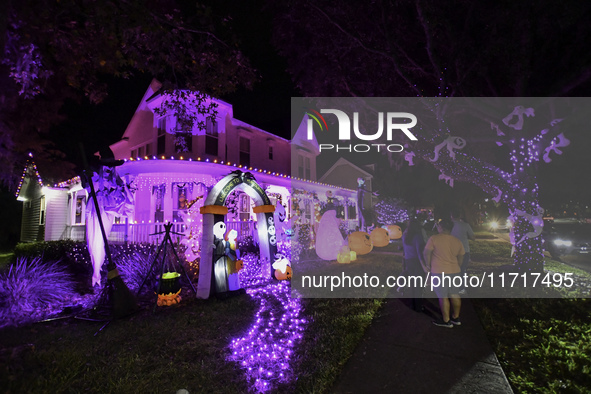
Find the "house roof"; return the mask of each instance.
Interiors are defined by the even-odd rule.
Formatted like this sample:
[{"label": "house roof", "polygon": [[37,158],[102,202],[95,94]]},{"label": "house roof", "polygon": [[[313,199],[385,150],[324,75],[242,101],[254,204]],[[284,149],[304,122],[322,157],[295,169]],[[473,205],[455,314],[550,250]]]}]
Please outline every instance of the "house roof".
[{"label": "house roof", "polygon": [[332,174],[338,167],[343,166],[349,166],[360,172],[365,178],[373,178],[373,175],[354,164],[344,158],[341,157],[327,170],[319,180],[319,182],[322,182]]}]

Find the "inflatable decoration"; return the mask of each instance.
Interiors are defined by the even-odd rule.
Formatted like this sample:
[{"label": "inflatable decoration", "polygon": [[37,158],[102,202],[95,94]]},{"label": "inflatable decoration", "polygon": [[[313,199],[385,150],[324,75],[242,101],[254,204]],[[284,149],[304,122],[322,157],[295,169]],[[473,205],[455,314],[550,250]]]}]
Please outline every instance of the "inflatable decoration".
[{"label": "inflatable decoration", "polygon": [[276,256],[278,259],[271,265],[275,270],[274,274],[276,279],[281,280],[291,280],[292,270],[290,266],[290,262],[281,254],[277,254]]},{"label": "inflatable decoration", "polygon": [[365,232],[357,231],[352,233],[348,237],[348,245],[350,250],[356,252],[357,255],[362,255],[370,253],[373,249],[373,245],[370,238],[370,235]]},{"label": "inflatable decoration", "polygon": [[242,267],[242,260],[240,260],[240,251],[237,247],[237,231],[231,228],[226,234],[224,238],[226,242],[225,249],[225,253],[228,258],[227,262],[228,282],[228,286],[230,291],[236,290],[240,289],[240,284],[239,279],[238,272]]},{"label": "inflatable decoration", "polygon": [[390,240],[388,231],[386,229],[382,228],[376,228],[371,231],[370,237],[372,244],[376,247],[384,247],[388,245]]},{"label": "inflatable decoration", "polygon": [[341,264],[348,264],[351,262],[356,260],[357,256],[356,252],[349,250],[351,249],[347,246],[343,246],[339,252],[339,253],[337,257],[337,261]]},{"label": "inflatable decoration", "polygon": [[319,257],[324,260],[335,260],[340,250],[344,244],[344,240],[339,229],[339,221],[336,217],[336,211],[332,210],[325,212],[321,219],[319,224],[315,243],[316,252]]},{"label": "inflatable decoration", "polygon": [[387,230],[389,235],[390,240],[394,240],[402,238],[402,232],[401,228],[397,225],[387,225],[382,227]]}]

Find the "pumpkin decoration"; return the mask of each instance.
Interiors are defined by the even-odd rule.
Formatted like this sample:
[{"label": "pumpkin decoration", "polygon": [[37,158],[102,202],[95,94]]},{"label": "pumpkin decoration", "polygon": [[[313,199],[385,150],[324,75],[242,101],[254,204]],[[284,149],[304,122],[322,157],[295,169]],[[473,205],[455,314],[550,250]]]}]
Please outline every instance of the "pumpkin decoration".
[{"label": "pumpkin decoration", "polygon": [[283,272],[279,269],[275,270],[275,275],[276,279],[281,280],[291,280],[292,274],[292,270],[290,266],[286,266],[286,268],[285,272]]},{"label": "pumpkin decoration", "polygon": [[347,246],[343,246],[339,252],[339,253],[337,257],[337,261],[341,264],[348,264],[351,262],[356,260],[357,256],[357,255],[355,251],[351,251],[349,247]]},{"label": "pumpkin decoration", "polygon": [[371,231],[370,238],[372,242],[372,244],[376,247],[384,247],[388,245],[390,241],[390,239],[389,234],[387,230],[383,228],[376,228]]},{"label": "pumpkin decoration", "polygon": [[362,255],[370,253],[373,249],[373,245],[369,234],[365,232],[358,231],[351,233],[348,237],[348,245],[351,251],[355,251],[357,255]]},{"label": "pumpkin decoration", "polygon": [[387,230],[390,240],[394,240],[402,238],[402,231],[399,225],[387,225],[382,227]]},{"label": "pumpkin decoration", "polygon": [[279,280],[291,280],[292,270],[290,266],[290,262],[281,254],[276,254],[277,260],[271,265],[275,269],[274,274],[275,278]]}]

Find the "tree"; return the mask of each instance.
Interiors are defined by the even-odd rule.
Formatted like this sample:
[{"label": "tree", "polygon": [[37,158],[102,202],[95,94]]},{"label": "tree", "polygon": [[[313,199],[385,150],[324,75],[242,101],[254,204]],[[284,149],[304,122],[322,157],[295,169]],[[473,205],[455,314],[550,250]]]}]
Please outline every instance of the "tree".
[{"label": "tree", "polygon": [[[420,97],[497,96],[558,96],[584,94],[591,86],[591,57],[586,48],[591,27],[587,22],[591,12],[591,5],[576,2],[569,6],[548,1],[508,3],[499,8],[485,2],[456,1],[452,2],[400,2],[383,0],[367,4],[342,1],[310,1],[276,5],[275,44],[279,52],[288,59],[293,80],[305,95],[321,97],[335,96],[372,97],[405,96]],[[515,262],[519,269],[542,269],[541,238],[522,238],[532,231],[531,218],[538,215],[538,187],[535,179],[544,151],[566,140],[558,122],[536,129],[531,136],[512,136],[507,132],[501,142],[490,128],[491,123],[498,126],[509,111],[480,111],[481,119],[486,121],[479,131],[472,129],[468,145],[470,152],[451,155],[445,149],[437,160],[433,160],[434,148],[456,134],[458,129],[442,126],[449,114],[443,106],[432,106],[433,124],[423,127],[419,142],[411,148],[418,158],[440,169],[442,178],[451,184],[455,180],[473,183],[490,195],[507,203],[517,221],[515,228]]]},{"label": "tree", "polygon": [[95,104],[103,101],[107,93],[107,82],[114,77],[127,79],[143,75],[154,77],[163,83],[162,92],[172,93],[185,88],[203,95],[219,96],[234,91],[238,86],[250,87],[255,80],[255,73],[237,46],[238,41],[231,29],[231,20],[223,15],[215,15],[211,9],[199,3],[190,6],[183,2],[170,0],[144,2],[137,0],[109,1],[41,1],[26,0],[3,2],[0,40],[3,56],[0,74],[0,99],[3,104],[0,111],[0,160],[4,169],[0,182],[13,185],[22,168],[21,155],[32,148],[41,159],[55,157],[59,152],[48,152],[47,142],[42,141],[43,134],[53,125],[64,119],[59,112],[67,99],[85,100]]}]

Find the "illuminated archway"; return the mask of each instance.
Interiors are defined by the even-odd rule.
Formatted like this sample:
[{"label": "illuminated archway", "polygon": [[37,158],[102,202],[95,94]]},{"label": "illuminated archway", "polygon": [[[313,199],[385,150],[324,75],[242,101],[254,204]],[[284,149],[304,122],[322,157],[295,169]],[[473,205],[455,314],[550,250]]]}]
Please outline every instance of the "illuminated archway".
[{"label": "illuminated archway", "polygon": [[215,258],[214,248],[215,242],[213,230],[217,223],[223,222],[228,209],[225,205],[226,199],[234,189],[238,189],[246,193],[255,203],[253,210],[257,217],[257,223],[260,252],[260,258],[262,262],[262,274],[266,277],[271,277],[271,265],[277,250],[277,239],[275,233],[275,226],[273,213],[275,209],[266,193],[256,181],[252,174],[236,170],[231,173],[218,182],[209,193],[200,211],[203,216],[203,226],[201,246],[201,255],[199,271],[199,278],[197,294],[198,298],[206,299],[215,293],[216,281],[224,280],[214,272]]}]

